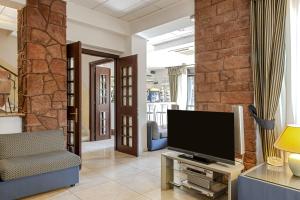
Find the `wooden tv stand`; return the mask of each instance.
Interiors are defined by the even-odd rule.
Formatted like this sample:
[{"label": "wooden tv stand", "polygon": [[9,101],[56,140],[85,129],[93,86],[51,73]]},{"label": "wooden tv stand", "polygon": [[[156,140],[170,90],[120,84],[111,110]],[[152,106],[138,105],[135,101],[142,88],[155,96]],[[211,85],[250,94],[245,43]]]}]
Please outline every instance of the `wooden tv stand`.
[{"label": "wooden tv stand", "polygon": [[[174,184],[174,161],[177,161],[180,165],[182,164],[186,165],[200,168],[208,170],[219,173],[224,175],[227,187],[226,197],[228,197],[224,199],[233,200],[237,199],[236,185],[238,176],[239,176],[244,168],[243,164],[230,165],[219,163],[205,164],[188,159],[183,158],[178,156],[182,154],[178,152],[172,151],[161,154],[161,189],[164,190],[173,189],[174,185],[181,187],[180,186],[182,185]],[[223,199],[225,198],[220,198]]]}]

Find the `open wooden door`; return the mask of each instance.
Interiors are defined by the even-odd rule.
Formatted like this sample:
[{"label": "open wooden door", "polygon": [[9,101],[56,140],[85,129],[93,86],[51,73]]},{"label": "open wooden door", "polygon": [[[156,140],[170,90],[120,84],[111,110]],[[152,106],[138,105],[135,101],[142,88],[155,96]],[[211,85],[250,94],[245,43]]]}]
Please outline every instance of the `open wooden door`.
[{"label": "open wooden door", "polygon": [[77,43],[67,44],[67,59],[68,63],[67,68],[67,147],[69,151],[81,156],[81,42],[75,42]]},{"label": "open wooden door", "polygon": [[[111,93],[110,89],[111,69],[105,66],[105,64],[114,62],[114,59],[104,59],[96,61],[90,63],[90,140],[93,141],[101,140],[110,139],[111,135]],[[99,65],[103,66],[105,67],[99,67]]]},{"label": "open wooden door", "polygon": [[117,59],[116,76],[116,109],[117,113],[116,126],[116,150],[125,153],[133,155],[138,156],[138,133],[137,108],[138,104],[137,81],[137,54],[132,56],[125,57]]}]

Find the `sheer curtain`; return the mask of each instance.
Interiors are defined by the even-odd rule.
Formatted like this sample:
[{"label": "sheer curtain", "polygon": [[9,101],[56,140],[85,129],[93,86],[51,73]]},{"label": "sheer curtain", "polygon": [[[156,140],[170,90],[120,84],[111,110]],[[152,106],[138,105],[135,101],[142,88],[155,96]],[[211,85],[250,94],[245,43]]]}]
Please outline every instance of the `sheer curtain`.
[{"label": "sheer curtain", "polygon": [[286,95],[285,99],[286,111],[285,110],[286,116],[286,124],[296,124],[300,125],[300,0],[288,0],[287,19],[287,23],[286,46],[286,53],[287,51],[286,60],[286,66],[285,81],[286,89],[285,95]]},{"label": "sheer curtain", "polygon": [[[288,124],[295,124],[300,125],[300,0],[288,0],[287,10],[286,29],[286,67],[278,109],[276,115],[276,123],[275,132],[278,137],[283,131]],[[287,156],[285,156],[285,161],[287,161]]]},{"label": "sheer curtain", "polygon": [[187,97],[188,93],[187,86],[187,78],[188,78],[187,74],[187,70],[185,67],[183,70],[182,68],[182,72],[178,77],[178,85],[177,102],[178,106],[179,104],[179,109],[182,110],[186,110],[187,106]]}]

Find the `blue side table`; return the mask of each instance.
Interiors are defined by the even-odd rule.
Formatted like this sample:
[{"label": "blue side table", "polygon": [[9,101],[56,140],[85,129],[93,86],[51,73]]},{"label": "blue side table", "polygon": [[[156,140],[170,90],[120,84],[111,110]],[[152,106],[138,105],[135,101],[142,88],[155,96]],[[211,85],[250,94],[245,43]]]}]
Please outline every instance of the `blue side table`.
[{"label": "blue side table", "polygon": [[300,200],[300,177],[293,176],[293,175],[288,166],[286,165],[282,167],[276,167],[265,164],[262,164],[247,171],[241,175],[238,179],[238,200]]}]

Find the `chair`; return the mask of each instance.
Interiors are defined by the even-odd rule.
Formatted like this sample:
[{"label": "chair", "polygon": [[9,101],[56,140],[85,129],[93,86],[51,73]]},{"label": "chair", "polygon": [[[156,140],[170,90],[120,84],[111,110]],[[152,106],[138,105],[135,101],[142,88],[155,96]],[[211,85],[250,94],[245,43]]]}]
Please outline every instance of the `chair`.
[{"label": "chair", "polygon": [[147,145],[148,151],[153,151],[165,148],[166,146],[167,148],[167,129],[159,128],[157,122],[153,121],[148,121],[147,124]]}]

